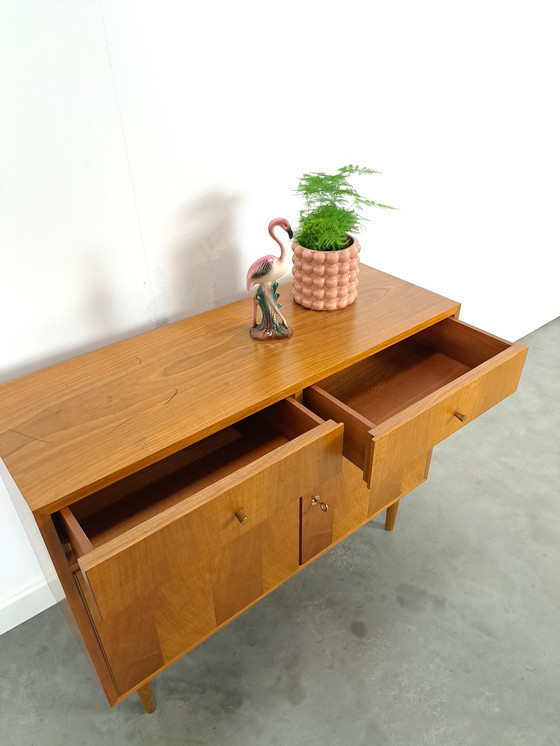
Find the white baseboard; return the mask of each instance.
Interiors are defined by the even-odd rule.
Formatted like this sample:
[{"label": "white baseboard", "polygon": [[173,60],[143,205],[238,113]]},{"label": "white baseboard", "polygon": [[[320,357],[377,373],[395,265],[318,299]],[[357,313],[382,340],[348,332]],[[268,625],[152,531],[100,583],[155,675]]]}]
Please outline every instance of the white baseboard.
[{"label": "white baseboard", "polygon": [[44,578],[42,578],[30,586],[0,602],[0,635],[1,635],[45,610],[57,602],[51,591],[47,582]]}]

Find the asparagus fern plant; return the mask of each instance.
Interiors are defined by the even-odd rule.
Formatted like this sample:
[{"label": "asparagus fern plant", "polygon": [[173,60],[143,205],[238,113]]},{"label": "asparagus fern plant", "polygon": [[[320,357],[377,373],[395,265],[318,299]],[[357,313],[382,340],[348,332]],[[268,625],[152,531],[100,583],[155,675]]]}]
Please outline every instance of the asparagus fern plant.
[{"label": "asparagus fern plant", "polygon": [[359,230],[365,218],[360,211],[368,207],[376,207],[386,209],[395,209],[362,197],[352,186],[349,181],[350,176],[378,173],[372,169],[349,165],[341,168],[334,174],[317,173],[313,172],[302,176],[296,192],[304,197],[305,207],[300,212],[300,222],[295,234],[296,242],[309,249],[324,251],[343,249],[352,244],[352,238],[348,235]]}]

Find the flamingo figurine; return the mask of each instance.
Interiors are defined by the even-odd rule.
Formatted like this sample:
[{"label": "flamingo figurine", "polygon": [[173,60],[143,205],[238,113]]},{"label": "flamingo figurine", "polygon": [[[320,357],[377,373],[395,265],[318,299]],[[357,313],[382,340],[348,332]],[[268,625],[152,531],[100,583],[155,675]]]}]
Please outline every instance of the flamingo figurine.
[{"label": "flamingo figurine", "polygon": [[[276,288],[278,281],[287,271],[289,267],[289,261],[286,249],[283,243],[274,233],[274,229],[279,227],[286,231],[291,240],[293,236],[293,232],[289,222],[283,218],[276,218],[269,223],[268,234],[280,245],[280,257],[269,255],[264,256],[254,262],[249,269],[247,275],[247,287],[249,291],[256,286],[256,291],[253,296],[253,326],[250,331],[252,337],[256,339],[268,339],[282,337],[289,337],[293,333],[280,310],[277,300]],[[257,305],[261,307],[262,315],[261,322],[257,325]]]}]

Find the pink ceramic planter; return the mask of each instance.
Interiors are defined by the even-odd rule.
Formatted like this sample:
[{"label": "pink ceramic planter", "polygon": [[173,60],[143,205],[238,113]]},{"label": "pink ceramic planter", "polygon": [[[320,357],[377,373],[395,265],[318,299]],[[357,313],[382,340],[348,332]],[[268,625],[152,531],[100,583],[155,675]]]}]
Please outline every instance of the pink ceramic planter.
[{"label": "pink ceramic planter", "polygon": [[357,295],[360,244],[355,237],[350,247],[336,251],[317,251],[307,249],[295,242],[293,244],[293,298],[299,305],[315,310],[335,310],[344,308],[354,302]]}]

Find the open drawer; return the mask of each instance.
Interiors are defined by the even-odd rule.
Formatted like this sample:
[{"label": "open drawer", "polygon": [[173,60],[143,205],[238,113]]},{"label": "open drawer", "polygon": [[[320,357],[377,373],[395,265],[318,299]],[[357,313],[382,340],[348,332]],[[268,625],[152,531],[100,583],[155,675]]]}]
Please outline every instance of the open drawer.
[{"label": "open drawer", "polygon": [[433,446],[515,391],[528,348],[519,343],[511,344],[452,318],[448,318],[306,389],[303,403],[322,417],[345,423],[344,455],[363,470],[368,486],[385,483],[412,461],[428,453]]},{"label": "open drawer", "polygon": [[343,425],[324,421],[293,399],[286,399],[60,511],[60,519],[79,566],[75,577],[120,693],[125,693],[197,644],[224,622],[295,572],[299,566],[299,497],[341,470]]}]

